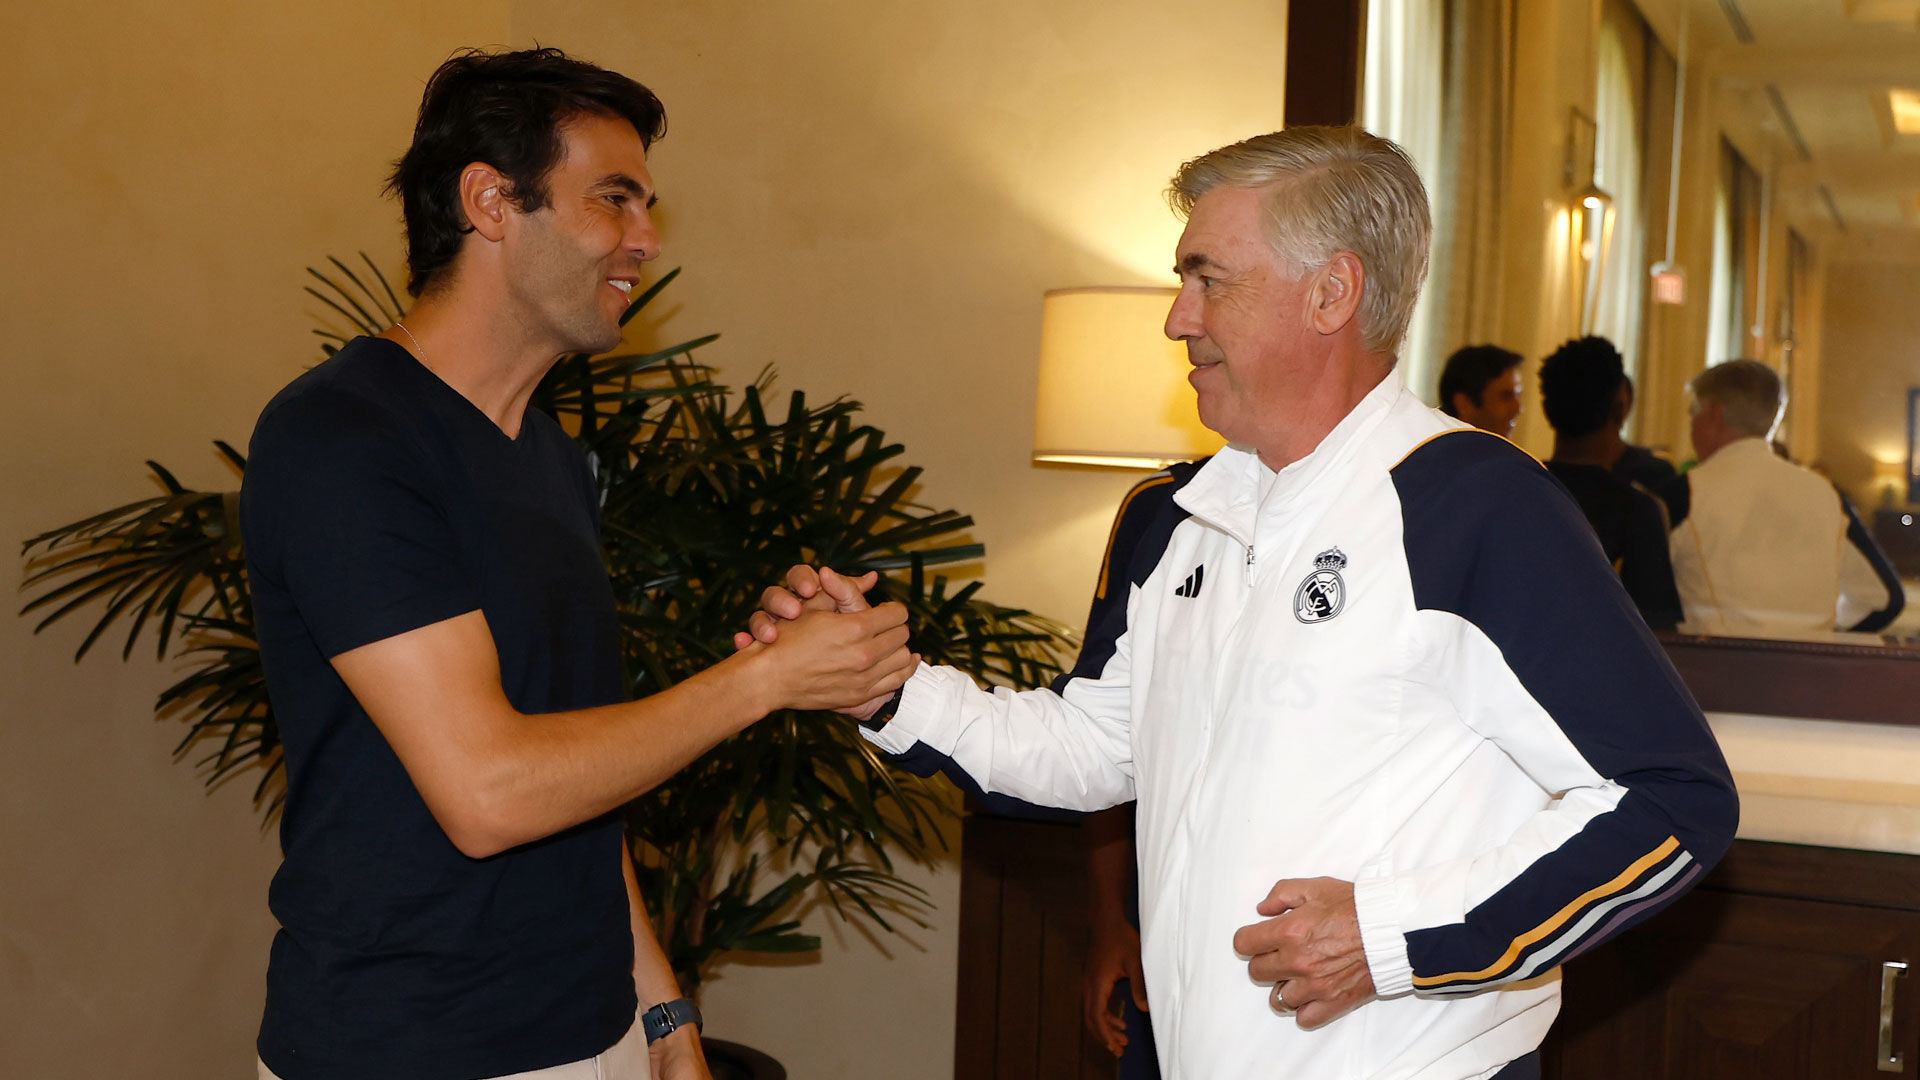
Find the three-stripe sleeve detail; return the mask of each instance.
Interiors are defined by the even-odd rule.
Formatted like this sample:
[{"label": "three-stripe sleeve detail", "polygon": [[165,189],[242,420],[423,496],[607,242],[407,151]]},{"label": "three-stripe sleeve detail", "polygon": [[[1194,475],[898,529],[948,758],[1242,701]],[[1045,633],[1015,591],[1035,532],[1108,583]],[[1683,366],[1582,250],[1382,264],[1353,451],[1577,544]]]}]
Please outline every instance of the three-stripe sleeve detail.
[{"label": "three-stripe sleeve detail", "polygon": [[1676,838],[1671,836],[1609,881],[1582,894],[1545,921],[1513,939],[1500,958],[1480,970],[1413,977],[1414,987],[1431,997],[1477,992],[1496,985],[1526,980],[1581,953],[1590,931],[1605,928],[1628,918],[1646,906],[1656,905],[1690,885],[1700,868]]}]

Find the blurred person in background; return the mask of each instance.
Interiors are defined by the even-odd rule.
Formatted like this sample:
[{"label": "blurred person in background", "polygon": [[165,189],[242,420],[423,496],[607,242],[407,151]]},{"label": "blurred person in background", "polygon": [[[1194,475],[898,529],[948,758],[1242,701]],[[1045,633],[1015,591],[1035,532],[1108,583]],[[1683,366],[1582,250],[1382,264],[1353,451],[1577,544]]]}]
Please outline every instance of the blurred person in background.
[{"label": "blurred person in background", "polygon": [[1828,479],[1777,454],[1769,440],[1786,404],[1784,385],[1771,367],[1754,359],[1735,359],[1708,368],[1689,381],[1692,441],[1699,463],[1681,477],[1685,510],[1670,534],[1673,571],[1685,612],[1683,630],[1696,633],[1773,637],[1821,636],[1837,630],[1872,632],[1891,624],[1905,604],[1900,579],[1846,497]]},{"label": "blurred person in background", "polygon": [[1491,344],[1467,346],[1457,350],[1448,358],[1438,384],[1439,407],[1446,413],[1481,429],[1510,439],[1522,407],[1521,354]]},{"label": "blurred person in background", "polygon": [[1546,467],[1572,493],[1631,598],[1651,629],[1671,630],[1679,623],[1682,611],[1669,559],[1667,515],[1662,503],[1646,489],[1620,477],[1615,470],[1627,447],[1619,433],[1624,404],[1630,402],[1621,355],[1606,339],[1592,336],[1566,342],[1543,362],[1538,375],[1544,412],[1555,433],[1553,454]]}]

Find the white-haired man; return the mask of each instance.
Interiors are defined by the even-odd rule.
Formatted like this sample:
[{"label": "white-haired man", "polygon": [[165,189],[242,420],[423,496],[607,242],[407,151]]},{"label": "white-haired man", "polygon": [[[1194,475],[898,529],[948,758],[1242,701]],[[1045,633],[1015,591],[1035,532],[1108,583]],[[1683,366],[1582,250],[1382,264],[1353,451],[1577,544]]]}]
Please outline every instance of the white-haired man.
[{"label": "white-haired man", "polygon": [[1670,541],[1673,570],[1685,618],[1680,629],[1698,633],[1785,637],[1823,636],[1837,630],[1876,631],[1891,623],[1904,607],[1904,591],[1897,574],[1848,501],[1828,479],[1776,455],[1769,441],[1786,403],[1782,381],[1772,369],[1756,359],[1734,359],[1708,368],[1690,380],[1691,436],[1699,464],[1682,477]]},{"label": "white-haired man", "polygon": [[[1534,459],[1419,403],[1394,377],[1395,356],[1424,274],[1430,227],[1424,188],[1395,145],[1352,128],[1295,128],[1220,149],[1181,168],[1171,198],[1188,220],[1175,257],[1181,284],[1165,332],[1187,344],[1201,419],[1231,442],[1218,456],[1143,481],[1122,506],[1077,668],[1048,690],[983,692],[956,670],[921,667],[900,694],[857,710],[880,747],[963,770],[987,790],[1035,802],[1093,810],[1136,798],[1144,967],[1161,1067],[1169,1078],[1472,1078],[1538,1075],[1537,1048],[1558,1007],[1557,965],[1676,897],[1725,851],[1738,814],[1731,778],[1705,723],[1602,556],[1578,507]],[[859,605],[843,578],[797,567],[752,628],[764,638],[807,603]]]}]

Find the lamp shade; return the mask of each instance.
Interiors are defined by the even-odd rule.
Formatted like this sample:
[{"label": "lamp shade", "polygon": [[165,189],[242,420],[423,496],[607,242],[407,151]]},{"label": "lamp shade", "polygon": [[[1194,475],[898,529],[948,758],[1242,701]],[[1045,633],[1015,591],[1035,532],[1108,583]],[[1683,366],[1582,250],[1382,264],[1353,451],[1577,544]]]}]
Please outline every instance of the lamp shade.
[{"label": "lamp shade", "polygon": [[1206,456],[1221,448],[1224,440],[1200,424],[1193,390],[1185,378],[1190,369],[1184,344],[1165,338],[1163,324],[1177,290],[1172,288],[1092,287],[1054,290],[1045,293],[1033,457],[1036,462],[1156,469],[1169,463]]}]

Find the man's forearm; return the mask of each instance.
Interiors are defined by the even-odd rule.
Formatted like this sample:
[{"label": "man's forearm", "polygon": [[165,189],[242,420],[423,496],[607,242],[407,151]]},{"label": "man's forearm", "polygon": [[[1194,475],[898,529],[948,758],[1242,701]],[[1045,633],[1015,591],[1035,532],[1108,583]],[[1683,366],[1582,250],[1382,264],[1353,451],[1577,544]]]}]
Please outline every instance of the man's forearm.
[{"label": "man's forearm", "polygon": [[467,776],[478,842],[501,850],[544,837],[622,806],[662,783],[726,737],[741,730],[765,714],[742,673],[720,665],[646,698],[592,709],[536,715],[515,715],[498,719],[492,748],[481,748],[458,770]]},{"label": "man's forearm", "polygon": [[845,623],[801,623],[778,646],[755,646],[646,699],[576,711],[529,715],[517,711],[505,696],[491,632],[482,613],[472,612],[341,654],[332,662],[400,759],[433,814],[454,844],[471,857],[485,857],[592,819],[650,790],[727,736],[778,707],[821,708],[859,701],[898,685],[909,661],[904,627],[884,628],[905,618],[900,611],[816,616]]},{"label": "man's forearm", "polygon": [[[640,893],[630,854],[623,839],[622,869],[630,905],[630,921],[634,950],[633,974],[639,1009],[643,1013],[653,1006],[682,996],[679,985],[653,928]],[[701,1054],[698,1029],[682,1027],[665,1036],[657,1050]]]},{"label": "man's forearm", "polygon": [[482,858],[552,834],[615,809],[657,786],[725,737],[747,726],[763,714],[742,669],[721,665],[644,699],[591,709],[534,715],[516,713],[502,698],[463,709],[461,738],[426,741],[410,748],[395,744],[416,784],[448,836],[468,856]]},{"label": "man's forearm", "polygon": [[654,931],[638,887],[637,876],[623,841],[622,869],[630,905],[630,916],[634,948],[633,972],[637,997],[642,1009],[680,997],[681,993],[676,977]]}]

